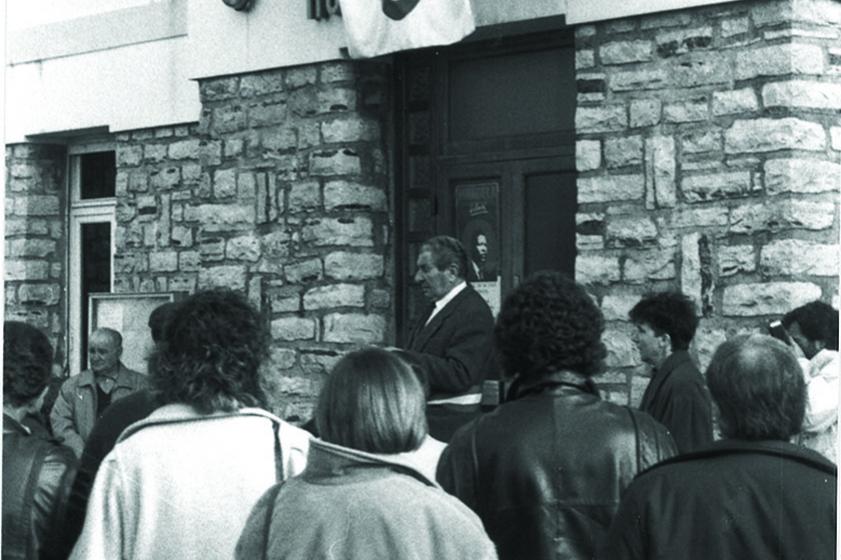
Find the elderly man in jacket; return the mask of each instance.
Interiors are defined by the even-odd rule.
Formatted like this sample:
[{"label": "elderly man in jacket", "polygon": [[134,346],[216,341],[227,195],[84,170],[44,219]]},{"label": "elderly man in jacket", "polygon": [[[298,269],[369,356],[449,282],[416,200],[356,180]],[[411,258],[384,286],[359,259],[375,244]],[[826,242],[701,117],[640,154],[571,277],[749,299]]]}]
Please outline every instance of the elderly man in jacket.
[{"label": "elderly man in jacket", "polygon": [[122,336],[116,331],[105,327],[92,331],[89,340],[89,358],[90,368],[64,382],[51,414],[51,422],[54,435],[70,448],[80,457],[86,440],[98,418],[111,402],[148,386],[147,378],[142,374],[127,368],[119,361],[122,354]]},{"label": "elderly man in jacket", "polygon": [[592,378],[601,369],[606,350],[601,340],[604,324],[602,313],[582,286],[557,273],[542,273],[522,283],[504,302],[495,327],[495,339],[505,375],[515,377],[506,403],[457,431],[439,462],[437,478],[443,488],[455,495],[477,513],[497,548],[500,559],[565,560],[590,559],[605,536],[622,493],[638,472],[675,453],[674,443],[665,428],[645,413],[601,400]]},{"label": "elderly man in jacket", "polygon": [[705,559],[791,559],[830,560],[835,558],[837,468],[820,454],[788,442],[800,430],[805,408],[805,381],[793,353],[783,343],[763,334],[741,335],[722,344],[715,353],[706,374],[712,397],[720,412],[721,433],[725,438],[697,451],[665,461],[639,476],[625,494],[610,533],[603,560],[639,560],[655,558]]}]

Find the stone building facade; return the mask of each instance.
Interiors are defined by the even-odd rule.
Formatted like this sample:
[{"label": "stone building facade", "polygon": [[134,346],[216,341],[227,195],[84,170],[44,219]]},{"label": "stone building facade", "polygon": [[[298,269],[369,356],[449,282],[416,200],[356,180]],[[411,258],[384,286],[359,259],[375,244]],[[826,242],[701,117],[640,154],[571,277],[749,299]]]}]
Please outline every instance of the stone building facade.
[{"label": "stone building facade", "polygon": [[[703,315],[694,350],[703,366],[719,343],[732,333],[755,329],[800,303],[819,298],[838,305],[838,193],[841,169],[841,3],[825,0],[740,1],[581,25],[575,28],[575,145],[578,195],[576,279],[589,287],[608,320],[609,371],[600,379],[610,400],[637,403],[646,382],[633,342],[627,311],[647,290],[678,288],[695,298]],[[192,291],[223,285],[243,291],[263,312],[274,339],[269,373],[276,412],[297,422],[308,418],[323,377],[343,352],[360,344],[394,344],[398,330],[395,308],[398,271],[395,147],[395,85],[387,62],[341,60],[322,62],[199,80],[201,111],[196,121],[115,133],[117,213],[113,283],[116,292]],[[6,317],[31,321],[59,339],[66,335],[66,148],[48,143],[6,146]]]}]

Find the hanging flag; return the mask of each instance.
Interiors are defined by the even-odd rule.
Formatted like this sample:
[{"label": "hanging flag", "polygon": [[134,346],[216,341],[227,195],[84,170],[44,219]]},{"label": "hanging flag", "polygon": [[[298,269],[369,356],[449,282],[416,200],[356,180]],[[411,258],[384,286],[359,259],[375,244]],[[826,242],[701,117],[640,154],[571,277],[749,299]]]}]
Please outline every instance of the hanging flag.
[{"label": "hanging flag", "polygon": [[453,44],[475,31],[475,21],[470,0],[341,0],[341,12],[348,41],[348,51],[353,58],[371,57],[393,52],[431,46]]}]

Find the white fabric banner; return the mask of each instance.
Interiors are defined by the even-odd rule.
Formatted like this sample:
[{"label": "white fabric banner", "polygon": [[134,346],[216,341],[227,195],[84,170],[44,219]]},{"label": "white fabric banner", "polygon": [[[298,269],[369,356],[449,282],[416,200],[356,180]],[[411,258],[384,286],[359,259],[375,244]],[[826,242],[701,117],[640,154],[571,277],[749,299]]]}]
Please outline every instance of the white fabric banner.
[{"label": "white fabric banner", "polygon": [[457,42],[475,30],[475,21],[470,0],[340,0],[341,12],[348,41],[349,54],[354,58],[372,57],[392,52],[438,45],[447,45]]}]

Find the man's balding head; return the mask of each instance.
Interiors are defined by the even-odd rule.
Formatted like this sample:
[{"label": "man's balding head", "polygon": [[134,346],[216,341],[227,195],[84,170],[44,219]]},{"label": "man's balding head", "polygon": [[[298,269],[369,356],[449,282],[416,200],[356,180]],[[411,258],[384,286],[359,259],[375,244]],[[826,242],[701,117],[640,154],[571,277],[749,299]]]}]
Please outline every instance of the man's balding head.
[{"label": "man's balding head", "polygon": [[97,375],[108,375],[115,374],[119,368],[119,362],[122,351],[122,337],[120,333],[115,330],[108,328],[98,328],[90,334],[88,347],[90,368]]}]

